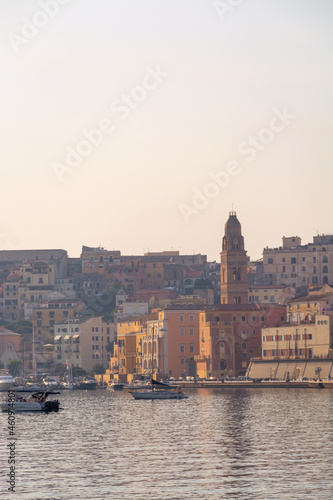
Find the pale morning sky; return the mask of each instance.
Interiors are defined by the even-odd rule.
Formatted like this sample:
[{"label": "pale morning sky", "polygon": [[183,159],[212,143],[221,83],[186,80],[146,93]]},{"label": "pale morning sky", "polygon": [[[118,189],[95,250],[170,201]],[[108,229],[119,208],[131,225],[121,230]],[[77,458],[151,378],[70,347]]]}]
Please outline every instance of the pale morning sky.
[{"label": "pale morning sky", "polygon": [[185,253],[204,253],[211,260],[218,260],[225,223],[232,205],[242,225],[246,248],[251,258],[260,259],[264,246],[280,246],[282,236],[299,235],[306,244],[317,233],[333,233],[332,211],[333,23],[333,0],[102,0],[0,0],[1,47],[0,114],[2,152],[0,249],[65,248],[71,257],[79,256],[82,244],[120,250],[125,255],[172,249]]}]

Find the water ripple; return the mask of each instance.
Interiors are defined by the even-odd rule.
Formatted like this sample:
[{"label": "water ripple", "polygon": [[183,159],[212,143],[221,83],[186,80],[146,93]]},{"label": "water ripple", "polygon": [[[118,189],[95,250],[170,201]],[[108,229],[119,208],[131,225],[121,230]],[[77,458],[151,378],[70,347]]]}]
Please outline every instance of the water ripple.
[{"label": "water ripple", "polygon": [[[191,389],[189,400],[173,401],[136,401],[126,392],[112,393],[108,391],[84,391],[62,392],[60,399],[63,410],[56,414],[16,414],[18,472],[16,480],[16,495],[10,495],[10,499],[93,500],[97,499],[132,500],[218,500],[223,499],[252,500],[280,500],[333,499],[332,474],[333,445],[332,441],[333,419],[333,391],[266,389],[230,389],[226,392],[212,389]],[[2,413],[1,421],[6,429],[6,416]],[[7,489],[4,480],[1,486],[1,493]]]}]

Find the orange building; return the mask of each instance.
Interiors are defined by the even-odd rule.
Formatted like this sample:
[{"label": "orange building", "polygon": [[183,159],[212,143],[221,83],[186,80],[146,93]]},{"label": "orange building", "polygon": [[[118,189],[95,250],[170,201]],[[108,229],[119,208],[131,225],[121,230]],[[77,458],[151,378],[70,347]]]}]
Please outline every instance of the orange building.
[{"label": "orange building", "polygon": [[147,337],[143,339],[143,371],[147,373],[151,372],[151,348],[153,329],[155,341],[154,346],[154,372],[159,379],[172,376],[176,378],[196,375],[196,368],[195,357],[199,352],[199,316],[200,306],[182,305],[173,305],[158,312],[158,321],[151,321],[147,323]]}]

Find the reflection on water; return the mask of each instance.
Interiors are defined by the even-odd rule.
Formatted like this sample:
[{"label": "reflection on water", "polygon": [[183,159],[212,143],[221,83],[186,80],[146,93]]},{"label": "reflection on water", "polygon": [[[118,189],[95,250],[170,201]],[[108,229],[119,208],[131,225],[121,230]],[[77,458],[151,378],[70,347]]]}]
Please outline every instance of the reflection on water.
[{"label": "reflection on water", "polygon": [[[60,398],[63,410],[56,414],[16,414],[18,468],[16,485],[17,499],[104,499],[209,500],[232,499],[242,500],[257,499],[333,499],[332,476],[333,451],[332,428],[333,391],[326,390],[286,389],[193,389],[187,391],[190,396],[187,400],[135,401],[127,392],[93,391],[62,392]],[[2,414],[3,427],[6,428],[6,415]],[[6,491],[5,480],[1,485],[1,493]]]}]

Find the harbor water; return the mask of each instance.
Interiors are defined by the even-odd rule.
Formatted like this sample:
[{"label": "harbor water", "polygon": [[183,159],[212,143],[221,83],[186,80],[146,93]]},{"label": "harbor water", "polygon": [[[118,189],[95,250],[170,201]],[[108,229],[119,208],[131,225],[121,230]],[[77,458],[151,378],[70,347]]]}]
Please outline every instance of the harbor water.
[{"label": "harbor water", "polygon": [[62,409],[57,413],[15,413],[16,449],[15,493],[7,491],[6,477],[7,463],[7,413],[1,413],[2,440],[1,451],[3,471],[0,488],[0,497],[6,499],[28,499],[95,500],[99,499],[130,500],[218,500],[222,499],[329,500],[333,499],[333,391],[313,389],[265,389],[229,388],[226,392],[222,389],[187,389],[189,400],[134,400],[127,391],[112,392],[107,390],[85,391],[62,391],[59,397]]}]

